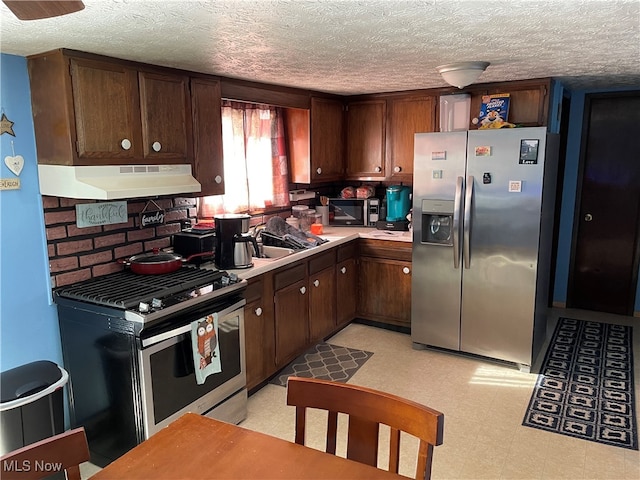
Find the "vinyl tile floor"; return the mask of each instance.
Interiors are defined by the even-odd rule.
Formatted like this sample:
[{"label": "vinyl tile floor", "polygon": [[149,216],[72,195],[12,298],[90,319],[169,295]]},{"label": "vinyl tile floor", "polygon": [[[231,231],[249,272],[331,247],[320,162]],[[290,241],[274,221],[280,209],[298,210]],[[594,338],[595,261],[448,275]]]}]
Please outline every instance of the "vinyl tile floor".
[{"label": "vinyl tile floor", "polygon": [[[445,416],[444,443],[434,449],[431,479],[640,479],[640,452],[609,446],[522,426],[522,422],[537,377],[536,373],[525,373],[512,366],[435,350],[414,350],[409,335],[360,324],[352,324],[326,341],[333,344],[374,352],[373,356],[355,373],[348,383],[384,390],[424,404],[443,412]],[[286,405],[286,388],[269,383],[249,398],[249,416],[240,426],[293,441],[294,435],[294,408]],[[559,314],[567,317],[632,325],[638,324],[634,331],[636,403],[640,397],[640,319],[555,308],[548,327],[549,339]],[[309,415],[307,445],[322,450],[326,415],[312,411]],[[415,472],[417,441],[407,441],[402,447],[400,473],[412,477]],[[339,450],[344,456],[345,444],[338,445]],[[379,460],[384,465],[386,461],[382,454]]]},{"label": "vinyl tile floor", "polygon": [[[348,382],[390,392],[427,405],[445,414],[444,443],[434,449],[432,479],[640,479],[640,452],[609,446],[522,426],[522,421],[537,377],[536,373],[525,373],[512,366],[467,356],[434,350],[414,350],[409,335],[360,324],[353,323],[326,341],[332,344],[374,352],[373,356],[360,368]],[[286,388],[268,383],[249,398],[248,417],[240,426],[292,441],[294,437],[294,408],[286,405]],[[549,339],[559,315],[573,318],[640,326],[640,319],[565,309],[554,309],[547,330]],[[307,446],[323,449],[326,414],[311,410],[308,420]],[[400,468],[401,475],[414,477],[418,440],[403,435]],[[638,402],[640,398],[640,328],[634,328],[636,412],[640,414]],[[82,466],[83,479],[95,472],[94,465],[86,464]],[[338,443],[338,454],[345,455],[345,441]],[[387,460],[383,451],[378,465],[385,465]],[[339,417],[339,432],[345,428],[344,419]],[[381,445],[389,433],[382,431]]]}]

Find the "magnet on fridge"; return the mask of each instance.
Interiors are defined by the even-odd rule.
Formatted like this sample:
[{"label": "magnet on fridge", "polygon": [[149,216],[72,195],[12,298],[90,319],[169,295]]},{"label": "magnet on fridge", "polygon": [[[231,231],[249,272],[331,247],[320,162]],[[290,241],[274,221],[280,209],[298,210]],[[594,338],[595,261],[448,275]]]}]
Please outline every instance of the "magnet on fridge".
[{"label": "magnet on fridge", "polygon": [[491,178],[491,173],[487,172],[483,173],[483,184],[490,184],[492,179]]},{"label": "magnet on fridge", "polygon": [[476,146],[475,149],[475,156],[491,156],[491,146]]},{"label": "magnet on fridge", "polygon": [[511,193],[520,193],[522,190],[522,181],[516,181],[510,180],[509,183],[508,191]]}]

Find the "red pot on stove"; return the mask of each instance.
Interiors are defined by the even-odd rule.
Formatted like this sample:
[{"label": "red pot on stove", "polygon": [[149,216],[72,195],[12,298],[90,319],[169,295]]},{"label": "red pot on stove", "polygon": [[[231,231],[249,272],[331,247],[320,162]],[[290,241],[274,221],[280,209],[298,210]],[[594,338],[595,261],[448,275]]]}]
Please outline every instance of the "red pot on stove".
[{"label": "red pot on stove", "polygon": [[190,261],[194,258],[204,256],[211,256],[215,252],[204,252],[191,255],[186,258],[174,253],[162,252],[155,250],[151,253],[146,253],[133,256],[127,259],[118,260],[118,262],[129,267],[133,273],[145,275],[159,275],[173,272],[181,268],[183,264]]}]

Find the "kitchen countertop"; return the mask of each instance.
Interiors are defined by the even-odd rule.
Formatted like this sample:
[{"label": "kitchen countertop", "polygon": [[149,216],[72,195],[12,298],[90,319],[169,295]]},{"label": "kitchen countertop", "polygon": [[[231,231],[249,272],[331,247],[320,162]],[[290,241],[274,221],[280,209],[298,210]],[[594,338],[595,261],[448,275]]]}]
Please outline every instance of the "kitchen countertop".
[{"label": "kitchen countertop", "polygon": [[[359,238],[397,241],[408,242],[412,242],[412,231],[388,231],[362,227],[335,227],[329,226],[324,228],[324,233],[319,236],[330,241],[314,248],[302,250],[286,256],[272,259],[260,258],[253,258],[253,267],[244,269],[230,269],[226,272],[233,273],[244,279],[249,279],[275,269],[298,261]],[[211,262],[200,265],[203,268],[216,269],[215,265]]]}]

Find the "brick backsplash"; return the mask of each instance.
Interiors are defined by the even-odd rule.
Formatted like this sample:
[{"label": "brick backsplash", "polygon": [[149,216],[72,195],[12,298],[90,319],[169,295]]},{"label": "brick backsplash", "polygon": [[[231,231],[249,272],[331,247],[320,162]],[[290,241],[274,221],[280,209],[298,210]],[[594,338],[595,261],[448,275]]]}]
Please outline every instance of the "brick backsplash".
[{"label": "brick backsplash", "polygon": [[[183,229],[183,224],[187,222],[195,223],[198,216],[196,198],[184,197],[164,197],[154,200],[159,207],[165,210],[165,224],[140,229],[139,215],[148,203],[145,199],[127,199],[127,223],[79,228],[76,223],[76,204],[97,203],[94,201],[42,196],[51,277],[53,288],[58,287],[119,271],[125,268],[118,260],[158,248],[163,249],[171,246],[171,236]],[[277,211],[253,216],[250,223],[252,226],[265,223],[274,215],[286,217],[291,214],[290,208],[286,207]],[[315,189],[320,195],[336,196],[341,185],[332,184]],[[314,206],[314,200],[294,203],[307,203]],[[305,187],[290,184],[290,188]]]},{"label": "brick backsplash", "polygon": [[127,201],[128,219],[127,223],[79,228],[76,223],[76,205],[84,203],[97,203],[89,200],[80,200],[43,196],[43,203],[50,271],[53,286],[58,287],[119,271],[125,268],[118,260],[158,248],[165,248],[171,246],[171,235],[180,231],[184,222],[188,221],[194,223],[196,219],[196,199],[185,197],[164,197],[154,201],[165,211],[165,224],[141,229],[139,225],[139,215],[147,203],[146,200],[131,199]]}]

